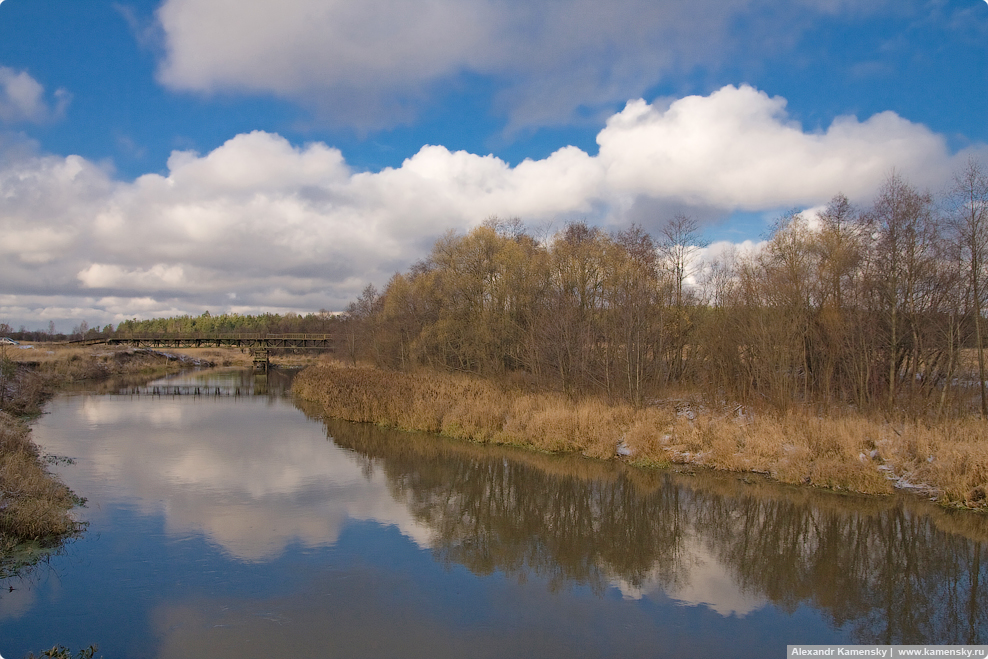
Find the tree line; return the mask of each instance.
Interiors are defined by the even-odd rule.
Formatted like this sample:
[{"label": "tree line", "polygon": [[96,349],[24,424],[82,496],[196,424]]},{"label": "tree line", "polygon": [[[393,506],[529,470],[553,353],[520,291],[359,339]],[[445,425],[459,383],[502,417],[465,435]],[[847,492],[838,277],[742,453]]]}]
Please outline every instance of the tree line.
[{"label": "tree line", "polygon": [[197,335],[243,333],[277,334],[294,333],[332,333],[339,322],[331,313],[322,310],[317,313],[303,315],[291,312],[284,314],[263,313],[258,315],[227,313],[214,315],[207,311],[198,316],[185,315],[181,316],[140,320],[135,319],[122,321],[116,328],[114,336],[143,335],[163,335],[167,334],[193,336]]},{"label": "tree line", "polygon": [[45,341],[64,341],[111,336],[114,332],[113,324],[107,324],[102,328],[89,326],[87,321],[83,320],[68,333],[56,331],[54,321],[50,321],[47,329],[28,330],[23,324],[16,332],[8,323],[0,323],[0,336],[6,337],[20,341],[30,341],[34,342]]},{"label": "tree line", "polygon": [[449,232],[436,242],[427,258],[391,279],[382,292],[369,285],[345,313],[342,352],[353,361],[368,360],[393,370],[429,367],[528,382],[578,395],[600,395],[641,405],[665,395],[701,394],[710,401],[767,404],[783,410],[794,405],[843,405],[867,411],[945,415],[988,410],[985,394],[984,321],[986,262],[988,247],[988,171],[972,159],[941,196],[920,191],[895,172],[889,175],[869,207],[857,208],[840,193],[817,215],[788,211],[778,219],[764,248],[750,255],[732,251],[698,262],[701,245],[698,222],[686,216],[674,217],[653,236],[637,225],[613,234],[577,221],[545,239],[531,235],[519,220],[491,219],[463,236]]},{"label": "tree line", "polygon": [[54,321],[50,322],[47,330],[28,331],[23,325],[17,332],[7,323],[0,323],[0,335],[23,341],[60,341],[150,335],[181,335],[188,336],[237,333],[283,334],[288,333],[332,333],[338,329],[339,321],[334,314],[321,309],[318,313],[303,315],[291,312],[284,314],[265,313],[256,315],[231,313],[211,314],[208,310],[198,316],[186,315],[139,320],[135,318],[122,321],[115,328],[111,323],[101,327],[90,327],[84,319],[68,333],[56,332]]}]

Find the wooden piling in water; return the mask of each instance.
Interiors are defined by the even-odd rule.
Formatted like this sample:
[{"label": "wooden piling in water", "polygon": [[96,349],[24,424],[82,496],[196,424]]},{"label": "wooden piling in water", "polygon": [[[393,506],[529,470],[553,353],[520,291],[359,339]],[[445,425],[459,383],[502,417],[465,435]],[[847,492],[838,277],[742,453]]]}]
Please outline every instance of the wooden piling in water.
[{"label": "wooden piling in water", "polygon": [[267,349],[262,348],[253,350],[253,369],[263,372],[267,372],[269,365],[269,353]]}]

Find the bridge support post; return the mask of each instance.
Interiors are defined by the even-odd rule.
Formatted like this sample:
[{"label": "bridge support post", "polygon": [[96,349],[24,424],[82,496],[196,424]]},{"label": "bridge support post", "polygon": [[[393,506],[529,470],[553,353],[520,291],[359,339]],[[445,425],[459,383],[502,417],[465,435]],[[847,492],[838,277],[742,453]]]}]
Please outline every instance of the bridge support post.
[{"label": "bridge support post", "polygon": [[267,372],[269,368],[269,354],[267,348],[258,348],[253,351],[253,369],[263,372]]}]

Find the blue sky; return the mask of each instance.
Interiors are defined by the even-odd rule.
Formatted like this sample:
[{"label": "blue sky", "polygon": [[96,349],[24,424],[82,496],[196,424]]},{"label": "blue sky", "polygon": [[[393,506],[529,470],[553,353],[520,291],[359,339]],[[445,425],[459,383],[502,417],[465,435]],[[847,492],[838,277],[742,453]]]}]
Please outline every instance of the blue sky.
[{"label": "blue sky", "polygon": [[60,328],[183,312],[341,309],[368,281],[378,285],[426,254],[431,241],[447,229],[466,231],[490,215],[517,216],[534,227],[558,228],[575,219],[614,229],[637,221],[653,232],[678,211],[703,221],[709,241],[758,240],[781,208],[819,206],[840,190],[864,207],[893,167],[919,188],[941,189],[968,156],[988,161],[988,3],[983,0],[789,0],[642,0],[523,2],[515,0],[331,1],[166,0],[151,2],[0,0],[0,322],[41,328],[53,319]]}]

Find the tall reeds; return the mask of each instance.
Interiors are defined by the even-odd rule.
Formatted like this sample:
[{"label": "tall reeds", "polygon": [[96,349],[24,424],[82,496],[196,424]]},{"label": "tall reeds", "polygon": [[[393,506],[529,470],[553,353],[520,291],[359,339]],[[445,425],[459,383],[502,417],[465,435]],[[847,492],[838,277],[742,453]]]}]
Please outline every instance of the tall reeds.
[{"label": "tall reeds", "polygon": [[296,379],[292,389],[300,398],[318,403],[328,416],[352,421],[367,422],[402,429],[440,433],[446,436],[484,443],[521,445],[548,452],[580,451],[589,456],[603,458],[612,456],[621,438],[620,429],[629,424],[635,412],[630,405],[608,405],[594,398],[575,403],[556,393],[528,393],[465,374],[399,373],[377,369],[323,364],[307,368]]},{"label": "tall reeds", "polygon": [[579,452],[591,458],[610,459],[621,453],[629,460],[642,465],[681,463],[731,471],[764,473],[782,482],[873,494],[888,494],[897,488],[912,489],[934,496],[944,504],[986,509],[988,482],[988,429],[977,419],[956,420],[929,425],[922,422],[894,423],[861,415],[819,416],[798,407],[783,413],[767,410],[754,413],[739,408],[719,410],[681,402],[638,407],[594,398],[574,399],[559,393],[539,393],[464,374],[395,372],[327,363],[305,369],[296,379],[292,390],[301,399],[319,404],[327,416],[403,429],[432,432],[477,442],[519,445],[546,452]]}]

